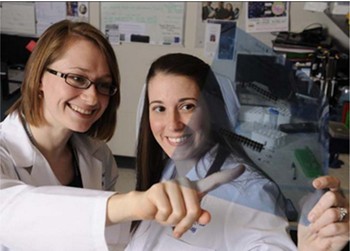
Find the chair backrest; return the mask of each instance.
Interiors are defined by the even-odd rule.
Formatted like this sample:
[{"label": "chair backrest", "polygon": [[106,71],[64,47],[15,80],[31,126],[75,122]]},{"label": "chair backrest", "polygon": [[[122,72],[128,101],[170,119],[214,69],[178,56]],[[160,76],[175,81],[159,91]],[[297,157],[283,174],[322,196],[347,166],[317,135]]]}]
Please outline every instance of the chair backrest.
[{"label": "chair backrest", "polygon": [[214,73],[215,75],[221,90],[221,92],[223,96],[225,104],[226,112],[229,118],[231,126],[231,130],[234,131],[235,127],[236,127],[239,114],[240,106],[239,100],[237,95],[236,92],[235,87],[231,80],[226,76],[216,73]]},{"label": "chair backrest", "polygon": [[139,127],[141,120],[142,112],[144,104],[144,98],[146,86],[145,82],[142,87],[142,88],[139,99],[137,108],[136,117],[136,139],[138,139]]}]

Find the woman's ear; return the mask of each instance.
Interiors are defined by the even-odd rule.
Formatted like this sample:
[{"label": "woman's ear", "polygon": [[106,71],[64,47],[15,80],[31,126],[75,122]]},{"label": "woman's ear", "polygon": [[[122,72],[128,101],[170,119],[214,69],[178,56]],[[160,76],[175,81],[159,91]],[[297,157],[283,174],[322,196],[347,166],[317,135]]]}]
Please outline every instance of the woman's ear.
[{"label": "woman's ear", "polygon": [[44,97],[44,93],[41,89],[38,91],[38,95],[39,99],[42,99]]},{"label": "woman's ear", "polygon": [[43,75],[40,79],[38,91],[38,96],[39,98],[43,98],[44,97],[43,84],[42,84],[44,76],[43,78]]}]

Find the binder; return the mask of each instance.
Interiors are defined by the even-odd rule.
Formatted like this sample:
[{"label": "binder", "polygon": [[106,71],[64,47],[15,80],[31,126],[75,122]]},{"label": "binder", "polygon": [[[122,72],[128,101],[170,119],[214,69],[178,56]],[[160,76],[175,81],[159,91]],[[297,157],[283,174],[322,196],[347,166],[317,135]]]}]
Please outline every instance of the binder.
[{"label": "binder", "polygon": [[260,143],[243,136],[222,128],[220,131],[221,135],[224,136],[225,139],[227,139],[227,144],[228,142],[230,145],[230,141],[239,142],[243,145],[250,148],[255,151],[260,152],[263,150],[263,144]]}]

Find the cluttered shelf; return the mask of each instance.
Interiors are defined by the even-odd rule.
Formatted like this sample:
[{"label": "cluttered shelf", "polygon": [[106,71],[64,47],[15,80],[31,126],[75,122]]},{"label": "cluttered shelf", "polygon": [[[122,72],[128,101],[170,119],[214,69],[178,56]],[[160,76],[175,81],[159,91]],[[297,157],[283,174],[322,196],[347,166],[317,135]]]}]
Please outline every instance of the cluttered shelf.
[{"label": "cluttered shelf", "polygon": [[296,62],[310,62],[314,60],[315,52],[321,48],[326,49],[332,49],[332,38],[327,34],[327,30],[319,24],[311,24],[301,32],[279,32],[274,40],[272,42],[274,52],[285,54],[287,58],[291,61]]},{"label": "cluttered shelf", "polygon": [[[333,41],[334,39],[328,33],[326,28],[319,24],[314,23],[308,26],[301,32],[279,32],[276,37],[272,42],[274,51],[278,54],[283,54],[292,63],[294,68],[303,71],[319,88],[321,92],[328,98],[330,106],[330,119],[334,121],[345,123],[349,120],[345,117],[348,112],[348,106],[350,99],[349,92],[349,51],[343,51],[338,48]],[[345,15],[331,15],[336,16],[343,17],[343,24],[347,25]]]}]

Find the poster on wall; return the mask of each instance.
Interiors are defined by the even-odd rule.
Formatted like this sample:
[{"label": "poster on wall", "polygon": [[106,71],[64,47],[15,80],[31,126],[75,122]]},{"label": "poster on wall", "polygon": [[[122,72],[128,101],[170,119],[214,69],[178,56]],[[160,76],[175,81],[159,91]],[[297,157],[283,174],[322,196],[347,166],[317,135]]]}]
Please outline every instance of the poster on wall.
[{"label": "poster on wall", "polygon": [[219,24],[211,23],[207,23],[205,33],[205,37],[204,52],[205,56],[206,56],[210,58],[214,58],[216,54],[218,48],[220,36],[221,29],[221,25]]},{"label": "poster on wall", "polygon": [[245,26],[246,32],[272,32],[289,31],[289,2],[246,2],[246,16],[245,20],[246,28]]},{"label": "poster on wall", "polygon": [[67,19],[69,19],[75,21],[81,21],[88,22],[88,2],[65,2],[66,4],[66,13]]},{"label": "poster on wall", "polygon": [[209,21],[217,21],[236,22],[240,16],[242,12],[242,2],[226,1],[228,2],[222,1],[224,2],[197,2],[197,9],[199,14],[196,21],[196,35],[195,42],[197,48],[204,48],[206,55],[213,55],[213,49],[218,46],[219,39],[216,40],[217,44],[213,43],[213,40],[209,41],[207,36],[208,32],[213,30],[213,25],[209,24]]},{"label": "poster on wall", "polygon": [[[120,43],[125,42],[138,42],[161,45],[182,45],[183,43],[185,4],[184,2],[101,2],[101,25],[100,30],[110,37],[111,30],[114,33],[119,32],[119,35],[115,34],[114,38],[119,37]],[[112,41],[110,42],[117,43],[117,40]]]},{"label": "poster on wall", "polygon": [[226,2],[222,1],[224,2],[202,2],[202,13],[201,11],[202,21],[204,21],[209,19],[228,20],[233,21],[238,19],[241,9],[241,2]]},{"label": "poster on wall", "polygon": [[41,35],[49,26],[61,20],[68,19],[74,21],[78,21],[89,22],[89,7],[88,2],[35,2],[35,9],[37,22],[36,27],[37,25],[37,35]]},{"label": "poster on wall", "polygon": [[206,32],[205,43],[205,55],[213,58],[213,56],[218,60],[232,60],[234,55],[236,30],[236,22],[229,22],[225,20],[208,20]]}]

